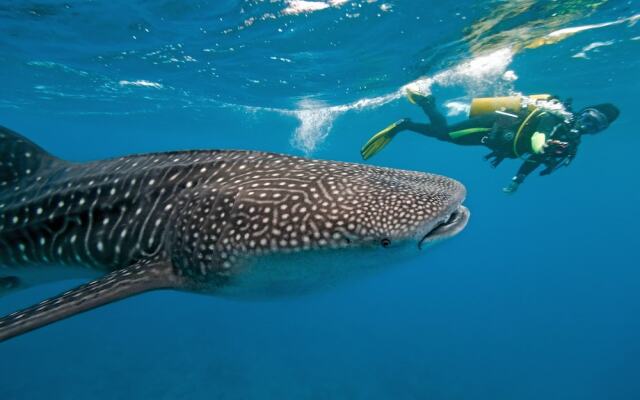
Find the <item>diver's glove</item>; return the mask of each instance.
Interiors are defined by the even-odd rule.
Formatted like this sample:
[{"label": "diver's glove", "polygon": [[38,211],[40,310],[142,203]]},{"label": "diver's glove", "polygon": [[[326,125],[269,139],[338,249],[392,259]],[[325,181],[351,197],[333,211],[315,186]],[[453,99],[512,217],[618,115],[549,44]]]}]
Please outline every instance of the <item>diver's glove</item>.
[{"label": "diver's glove", "polygon": [[396,134],[405,129],[406,125],[411,121],[408,117],[395,122],[372,136],[362,148],[360,152],[362,157],[366,160],[379,152],[394,138]]},{"label": "diver's glove", "polygon": [[504,193],[508,194],[512,194],[516,192],[524,179],[524,177],[520,175],[516,175],[512,180],[512,182],[508,185],[502,189]]},{"label": "diver's glove", "polygon": [[539,173],[540,176],[544,176],[549,175],[553,172],[554,172],[557,167],[557,164],[549,166],[548,166]]},{"label": "diver's glove", "polygon": [[556,140],[547,140],[547,141],[544,147],[544,153],[551,154],[558,156],[565,154],[569,148],[569,143],[567,142]]},{"label": "diver's glove", "polygon": [[516,192],[519,187],[520,184],[518,182],[514,181],[511,182],[511,183],[502,189],[504,193],[508,194],[512,194]]},{"label": "diver's glove", "polygon": [[504,160],[504,156],[501,155],[494,151],[484,156],[484,160],[488,161],[491,165],[493,168],[497,168],[500,163]]}]

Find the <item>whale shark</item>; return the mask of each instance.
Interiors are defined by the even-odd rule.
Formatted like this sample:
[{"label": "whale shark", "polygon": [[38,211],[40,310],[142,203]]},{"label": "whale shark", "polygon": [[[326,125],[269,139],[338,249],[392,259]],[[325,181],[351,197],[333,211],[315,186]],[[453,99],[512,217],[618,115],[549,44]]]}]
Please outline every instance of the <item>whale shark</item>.
[{"label": "whale shark", "polygon": [[249,299],[294,295],[332,286],[344,280],[390,266],[420,253],[421,248],[457,234],[466,226],[470,213],[463,203],[467,192],[459,181],[434,174],[255,151],[229,150],[195,150],[134,155],[85,163],[69,162],[54,156],[16,132],[0,126],[0,291],[6,293],[48,282],[70,279],[86,279],[87,283],[0,319],[0,342],[10,338],[109,303],[152,290],[167,289]]}]

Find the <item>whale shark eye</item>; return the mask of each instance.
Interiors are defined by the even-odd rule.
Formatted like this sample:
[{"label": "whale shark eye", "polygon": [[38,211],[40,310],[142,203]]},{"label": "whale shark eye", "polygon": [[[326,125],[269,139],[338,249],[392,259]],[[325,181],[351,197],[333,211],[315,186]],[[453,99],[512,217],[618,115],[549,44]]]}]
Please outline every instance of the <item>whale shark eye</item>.
[{"label": "whale shark eye", "polygon": [[386,248],[386,247],[390,246],[391,242],[390,239],[386,238],[383,238],[381,241],[381,245]]}]

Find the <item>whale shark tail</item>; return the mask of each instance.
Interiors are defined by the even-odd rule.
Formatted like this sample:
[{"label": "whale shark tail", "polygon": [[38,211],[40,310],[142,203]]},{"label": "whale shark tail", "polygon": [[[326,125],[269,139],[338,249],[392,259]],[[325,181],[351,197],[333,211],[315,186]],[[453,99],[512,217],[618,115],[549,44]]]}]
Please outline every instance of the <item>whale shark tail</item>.
[{"label": "whale shark tail", "polygon": [[55,157],[44,150],[37,145],[21,135],[7,128],[0,126],[0,192],[5,188],[13,186],[23,179],[31,176],[35,176],[44,169],[49,168],[56,164],[66,163],[62,160]]}]

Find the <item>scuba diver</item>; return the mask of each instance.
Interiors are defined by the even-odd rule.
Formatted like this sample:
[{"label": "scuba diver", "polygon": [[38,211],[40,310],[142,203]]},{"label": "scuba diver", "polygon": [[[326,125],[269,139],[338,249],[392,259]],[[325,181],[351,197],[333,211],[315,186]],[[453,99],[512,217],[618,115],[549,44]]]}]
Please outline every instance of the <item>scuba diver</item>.
[{"label": "scuba diver", "polygon": [[562,102],[556,97],[549,95],[516,96],[487,98],[477,98],[472,101],[468,120],[448,126],[444,116],[437,110],[434,97],[407,90],[407,97],[410,102],[421,107],[430,120],[430,124],[417,123],[408,118],[401,119],[375,134],[361,149],[361,155],[365,160],[376,154],[394,138],[397,133],[407,130],[459,145],[480,146],[488,147],[492,152],[484,157],[495,168],[506,158],[516,159],[520,158],[524,160],[521,166],[509,184],[502,190],[507,193],[514,193],[530,173],[542,165],[546,167],[540,172],[541,176],[550,174],[560,167],[569,165],[575,157],[582,135],[595,134],[604,130],[618,117],[619,111],[617,107],[609,103],[600,104],[587,107],[575,113],[571,111],[570,100]]}]

